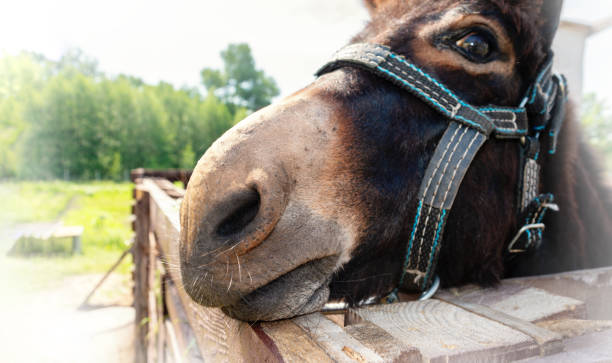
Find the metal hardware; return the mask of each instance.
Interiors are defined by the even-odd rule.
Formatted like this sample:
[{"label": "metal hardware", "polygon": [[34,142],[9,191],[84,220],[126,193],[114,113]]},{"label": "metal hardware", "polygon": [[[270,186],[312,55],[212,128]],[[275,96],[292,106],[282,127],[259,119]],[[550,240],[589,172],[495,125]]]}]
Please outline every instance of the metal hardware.
[{"label": "metal hardware", "polygon": [[[340,313],[346,311],[349,307],[348,302],[329,302],[325,304],[321,310],[322,313],[330,314],[335,313]],[[432,284],[429,288],[421,294],[417,301],[422,301],[430,299],[439,290],[440,284],[440,278],[436,275]],[[378,304],[380,299],[373,296],[362,301],[358,303],[355,307],[361,307]]]},{"label": "metal hardware", "polygon": [[[334,313],[346,311],[349,307],[348,302],[327,302],[321,310],[322,313]],[[355,307],[360,307],[377,304],[379,300],[377,297],[373,296],[359,302]]]},{"label": "metal hardware", "polygon": [[555,212],[559,212],[560,208],[559,207],[556,203],[543,203],[542,205],[543,207],[551,210]]},{"label": "metal hardware", "polygon": [[[513,239],[508,246],[508,251],[511,253],[519,253],[527,251],[524,249],[513,249],[514,246],[522,234],[529,230],[536,229],[545,229],[545,224],[541,223],[538,223],[534,224],[528,224],[523,226],[517,233]],[[557,209],[558,211],[558,206]]]},{"label": "metal hardware", "polygon": [[440,286],[440,279],[438,275],[436,275],[434,280],[432,284],[428,290],[424,291],[420,297],[419,297],[418,301],[422,301],[430,299],[438,290]]},{"label": "metal hardware", "polygon": [[349,304],[346,302],[329,302],[325,304],[321,310],[322,313],[331,313],[342,312],[349,308]]}]

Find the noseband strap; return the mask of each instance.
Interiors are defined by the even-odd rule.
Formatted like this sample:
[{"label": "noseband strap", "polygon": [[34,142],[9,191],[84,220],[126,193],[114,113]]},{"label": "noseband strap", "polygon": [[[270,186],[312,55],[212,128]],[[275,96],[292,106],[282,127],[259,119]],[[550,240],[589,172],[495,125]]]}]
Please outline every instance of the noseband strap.
[{"label": "noseband strap", "polygon": [[[544,226],[542,219],[548,209],[555,209],[551,195],[538,196],[540,168],[538,162],[540,150],[540,136],[546,129],[551,138],[551,154],[555,151],[557,138],[564,116],[564,107],[567,97],[564,76],[552,75],[552,53],[548,58],[519,107],[491,106],[482,107],[474,106],[464,101],[439,81],[385,46],[361,43],[347,46],[336,53],[334,57],[317,72],[317,76],[348,66],[361,68],[389,81],[419,98],[449,121],[449,125],[439,142],[427,168],[419,190],[418,202],[398,287],[414,291],[425,291],[432,283],[443,238],[444,227],[462,181],[478,151],[492,134],[495,138],[520,140],[526,146],[522,150],[523,165],[519,193],[520,215],[526,222],[512,241],[512,250],[523,252],[540,245]],[[397,295],[397,287],[389,296],[392,301]]]}]

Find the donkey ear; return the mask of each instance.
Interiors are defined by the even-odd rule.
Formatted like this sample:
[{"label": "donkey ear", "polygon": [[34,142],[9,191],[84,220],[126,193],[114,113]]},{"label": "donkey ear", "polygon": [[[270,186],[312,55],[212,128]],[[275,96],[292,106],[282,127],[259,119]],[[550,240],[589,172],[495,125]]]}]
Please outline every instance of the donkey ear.
[{"label": "donkey ear", "polygon": [[549,46],[551,44],[555,35],[560,22],[560,17],[563,4],[563,0],[544,0],[542,6],[540,14],[543,21],[541,28],[541,34],[543,34]]},{"label": "donkey ear", "polygon": [[388,0],[364,0],[365,5],[368,10],[369,10],[370,14],[370,15],[374,15],[379,9],[383,7],[384,3],[388,2]]}]

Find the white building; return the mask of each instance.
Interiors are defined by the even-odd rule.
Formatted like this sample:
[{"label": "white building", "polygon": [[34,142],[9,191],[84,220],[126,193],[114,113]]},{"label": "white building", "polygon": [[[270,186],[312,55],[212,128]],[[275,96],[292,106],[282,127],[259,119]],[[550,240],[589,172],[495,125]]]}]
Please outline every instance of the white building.
[{"label": "white building", "polygon": [[601,20],[592,23],[588,23],[583,20],[572,20],[565,18],[562,20],[556,37],[553,45],[553,49],[555,53],[555,67],[558,72],[562,73],[567,77],[570,90],[570,96],[575,102],[579,102],[582,97],[583,85],[584,65],[585,45],[589,37],[612,26],[612,17]]}]

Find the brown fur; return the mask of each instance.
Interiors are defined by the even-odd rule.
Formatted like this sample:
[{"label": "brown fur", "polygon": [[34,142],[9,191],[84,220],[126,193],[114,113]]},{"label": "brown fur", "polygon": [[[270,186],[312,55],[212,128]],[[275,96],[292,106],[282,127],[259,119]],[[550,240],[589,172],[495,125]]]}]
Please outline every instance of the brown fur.
[{"label": "brown fur", "polygon": [[[382,296],[397,285],[416,209],[416,195],[430,157],[448,122],[414,96],[363,70],[347,67],[323,76],[307,88],[247,118],[219,139],[205,154],[196,167],[181,209],[181,269],[186,291],[200,304],[223,307],[227,314],[246,320],[272,320],[315,311],[329,298],[355,303],[372,295]],[[520,226],[517,217],[517,187],[519,183],[519,143],[491,138],[482,148],[467,173],[448,219],[437,270],[445,286],[471,282],[494,284],[504,276],[549,272],[609,264],[612,258],[610,208],[606,192],[594,175],[595,164],[580,139],[576,123],[569,116],[561,134],[558,155],[543,158],[543,191],[555,193],[562,212],[545,218],[548,227],[543,247],[533,255],[504,262],[504,249]],[[373,21],[352,41],[383,43],[419,65],[473,105],[518,105],[550,47],[559,16],[560,2],[555,0],[447,0],[429,1],[367,0]],[[486,27],[499,38],[500,49],[493,62],[474,64],[437,40],[440,33],[449,29],[469,27],[473,24]]]}]

